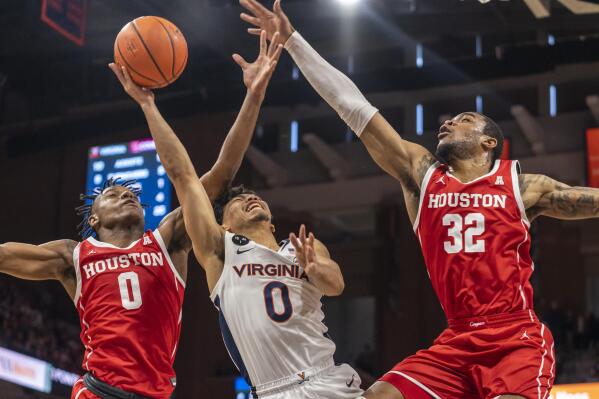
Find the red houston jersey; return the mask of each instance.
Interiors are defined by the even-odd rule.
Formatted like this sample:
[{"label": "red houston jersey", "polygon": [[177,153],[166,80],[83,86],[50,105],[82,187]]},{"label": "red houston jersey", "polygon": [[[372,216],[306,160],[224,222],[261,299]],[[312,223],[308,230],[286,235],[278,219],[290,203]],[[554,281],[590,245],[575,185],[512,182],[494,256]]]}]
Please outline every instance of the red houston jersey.
[{"label": "red houston jersey", "polygon": [[445,165],[435,164],[427,172],[422,182],[419,208],[414,228],[420,242],[430,278],[448,319],[459,319],[532,309],[532,287],[529,281],[534,267],[530,252],[529,224],[521,197],[518,180],[519,166],[517,161],[497,160],[489,173],[468,183],[463,183],[451,174],[450,168]]},{"label": "red houston jersey", "polygon": [[124,249],[90,238],[80,243],[73,252],[77,278],[77,288],[75,302],[80,318],[82,331],[81,338],[86,350],[83,361],[83,368],[102,381],[126,391],[157,399],[166,399],[171,396],[176,382],[173,364],[180,332],[184,286],[184,282],[172,263],[160,233],[147,231],[142,237]]}]

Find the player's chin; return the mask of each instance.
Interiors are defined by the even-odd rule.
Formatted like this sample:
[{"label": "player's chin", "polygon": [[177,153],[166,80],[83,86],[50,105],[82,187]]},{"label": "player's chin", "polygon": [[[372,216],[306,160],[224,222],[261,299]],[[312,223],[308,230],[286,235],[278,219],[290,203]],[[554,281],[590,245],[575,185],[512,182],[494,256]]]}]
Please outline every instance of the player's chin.
[{"label": "player's chin", "polygon": [[258,209],[260,210],[255,210],[250,213],[249,217],[249,221],[254,223],[258,223],[266,221],[270,221],[271,218],[269,213],[262,209]]},{"label": "player's chin", "polygon": [[143,210],[140,206],[136,206],[130,205],[129,206],[125,206],[122,210],[122,214],[124,217],[138,221],[143,221],[144,219],[144,215]]}]

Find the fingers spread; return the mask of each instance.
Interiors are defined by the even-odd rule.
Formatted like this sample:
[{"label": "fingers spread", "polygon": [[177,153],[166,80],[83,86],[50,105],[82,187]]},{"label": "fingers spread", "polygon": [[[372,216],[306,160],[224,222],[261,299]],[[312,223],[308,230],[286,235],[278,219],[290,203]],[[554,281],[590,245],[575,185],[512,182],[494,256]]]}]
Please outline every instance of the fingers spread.
[{"label": "fingers spread", "polygon": [[245,8],[257,16],[268,14],[268,10],[261,5],[262,4],[255,2],[257,1],[249,0],[240,0],[240,2],[241,6]]},{"label": "fingers spread", "polygon": [[298,256],[302,251],[302,246],[294,233],[291,233],[289,236],[290,241],[294,247]]},{"label": "fingers spread", "polygon": [[243,69],[245,69],[246,68],[248,64],[247,62],[241,55],[237,54],[233,54],[232,57],[235,62]]},{"label": "fingers spread", "polygon": [[250,15],[245,13],[241,13],[240,16],[241,19],[251,24],[259,27],[261,26],[260,21],[258,18],[251,16]]},{"label": "fingers spread", "polygon": [[281,5],[281,0],[276,0],[273,5],[273,11],[279,16],[285,15],[284,14]]},{"label": "fingers spread", "polygon": [[302,245],[305,245],[306,241],[306,231],[305,226],[303,223],[300,228],[299,235],[300,241]]},{"label": "fingers spread", "polygon": [[276,47],[274,54],[270,57],[270,58],[276,62],[279,59],[283,49],[283,45],[282,44],[278,44]]},{"label": "fingers spread", "polygon": [[267,48],[266,31],[262,30],[260,36],[260,55],[266,55],[267,53]]},{"label": "fingers spread", "polygon": [[277,48],[277,41],[279,36],[279,32],[275,32],[275,33],[270,40],[270,45],[269,43],[267,55],[270,57],[273,55]]}]

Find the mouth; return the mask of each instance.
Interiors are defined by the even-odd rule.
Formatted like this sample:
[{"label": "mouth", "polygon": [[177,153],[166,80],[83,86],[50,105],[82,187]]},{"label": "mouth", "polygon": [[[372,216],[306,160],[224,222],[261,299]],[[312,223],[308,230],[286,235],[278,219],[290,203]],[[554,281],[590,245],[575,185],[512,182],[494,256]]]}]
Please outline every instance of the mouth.
[{"label": "mouth", "polygon": [[127,206],[130,205],[136,207],[137,207],[137,202],[133,200],[128,200],[124,202],[123,206]]},{"label": "mouth", "polygon": [[247,205],[245,210],[246,212],[250,212],[256,209],[263,209],[260,203],[256,201],[252,201]]},{"label": "mouth", "polygon": [[451,132],[447,126],[445,125],[443,125],[439,130],[438,139],[441,140],[451,134]]}]

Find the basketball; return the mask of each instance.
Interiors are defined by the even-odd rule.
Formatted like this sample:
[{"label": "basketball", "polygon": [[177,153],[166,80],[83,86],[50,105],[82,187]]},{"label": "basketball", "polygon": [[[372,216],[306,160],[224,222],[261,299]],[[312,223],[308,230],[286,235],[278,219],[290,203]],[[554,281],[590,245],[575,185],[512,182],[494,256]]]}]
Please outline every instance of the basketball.
[{"label": "basketball", "polygon": [[188,55],[187,43],[181,31],[171,22],[163,18],[154,16],[144,16],[127,23],[117,35],[114,46],[114,58],[116,63],[127,68],[133,81],[140,86],[148,88],[162,88],[176,81],[183,71],[187,63]]}]

